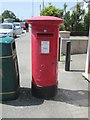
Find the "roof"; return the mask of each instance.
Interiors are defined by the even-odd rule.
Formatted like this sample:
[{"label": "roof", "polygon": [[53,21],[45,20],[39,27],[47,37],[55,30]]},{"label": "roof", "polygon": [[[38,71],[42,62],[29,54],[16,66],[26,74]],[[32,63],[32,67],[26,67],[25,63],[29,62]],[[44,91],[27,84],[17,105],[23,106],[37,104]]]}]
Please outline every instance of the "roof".
[{"label": "roof", "polygon": [[82,8],[84,5],[84,0],[83,2],[79,2],[74,5],[74,6],[69,9],[72,10],[73,10],[77,8],[77,4],[79,4]]},{"label": "roof", "polygon": [[4,23],[12,23],[16,20],[15,19],[11,18],[6,18],[5,20],[4,18]]}]

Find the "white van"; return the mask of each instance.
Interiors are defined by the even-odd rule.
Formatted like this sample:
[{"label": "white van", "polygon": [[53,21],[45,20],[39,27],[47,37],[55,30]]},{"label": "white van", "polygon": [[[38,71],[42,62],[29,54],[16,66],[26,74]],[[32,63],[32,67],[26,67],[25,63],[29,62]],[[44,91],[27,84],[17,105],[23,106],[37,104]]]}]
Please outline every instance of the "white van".
[{"label": "white van", "polygon": [[15,32],[16,36],[19,35],[23,34],[22,33],[22,28],[20,23],[16,22],[13,23],[15,28]]}]

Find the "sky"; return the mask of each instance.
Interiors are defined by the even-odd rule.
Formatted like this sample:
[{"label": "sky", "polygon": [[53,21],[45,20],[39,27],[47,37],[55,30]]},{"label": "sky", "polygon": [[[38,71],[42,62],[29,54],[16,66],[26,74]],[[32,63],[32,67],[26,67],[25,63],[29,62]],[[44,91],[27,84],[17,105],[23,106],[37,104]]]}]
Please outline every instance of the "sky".
[{"label": "sky", "polygon": [[13,12],[14,12],[14,13],[16,16],[17,17],[23,20],[23,19],[27,19],[33,16],[39,16],[40,14],[40,4],[42,9],[43,1],[44,1],[44,6],[48,6],[48,2],[51,2],[52,4],[52,5],[56,6],[56,7],[61,9],[63,8],[63,4],[66,2],[68,6],[67,9],[67,10],[71,10],[69,9],[74,6],[77,2],[77,1],[81,2],[79,1],[84,1],[82,0],[16,0],[12,2],[12,0],[0,0],[0,14],[5,10],[9,10]]}]

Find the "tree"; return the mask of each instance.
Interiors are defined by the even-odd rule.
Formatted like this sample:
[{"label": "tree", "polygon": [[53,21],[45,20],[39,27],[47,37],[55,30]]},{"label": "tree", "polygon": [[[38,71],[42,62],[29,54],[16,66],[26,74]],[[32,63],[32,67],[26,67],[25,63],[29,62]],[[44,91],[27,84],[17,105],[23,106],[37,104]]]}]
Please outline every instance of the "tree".
[{"label": "tree", "polygon": [[85,31],[89,31],[90,18],[90,12],[89,12],[85,14],[84,21],[84,25]]},{"label": "tree", "polygon": [[68,4],[64,3],[64,12],[66,15],[66,11],[67,5]]},{"label": "tree", "polygon": [[[71,12],[66,10],[68,6],[67,6],[66,2],[65,4],[64,2],[63,9],[59,9],[54,6],[50,3],[49,3],[48,7],[45,7],[44,12],[42,9],[40,15],[50,16],[61,17],[64,19],[64,24],[61,25],[61,30],[76,31],[81,31],[88,30],[89,23],[90,19],[89,20],[90,13],[85,15],[85,10],[82,8],[81,7],[81,6],[78,2],[76,8],[76,9]],[[84,23],[85,21],[85,25]],[[85,16],[85,19],[84,17]]]},{"label": "tree", "polygon": [[17,19],[16,17],[15,22],[21,22],[23,21],[18,18]]},{"label": "tree", "polygon": [[[83,8],[82,10],[80,4],[77,4],[77,9],[72,12],[71,17],[71,23],[72,31],[79,31],[84,29],[83,21],[84,17],[85,11]],[[82,28],[82,29],[81,30],[81,28]]]},{"label": "tree", "polygon": [[11,11],[9,10],[5,10],[2,14],[3,18],[11,18],[16,19],[16,18],[15,14]]},{"label": "tree", "polygon": [[13,12],[9,10],[5,10],[2,14],[3,19],[4,19],[10,18],[15,19],[15,22],[20,22],[23,21],[16,17],[16,16]]},{"label": "tree", "polygon": [[41,11],[40,15],[43,16],[41,15],[48,16],[61,17],[63,16],[63,9],[59,9],[54,6],[50,3],[49,2],[49,6],[44,8],[44,10],[41,10]]},{"label": "tree", "polygon": [[66,12],[64,16],[64,20],[65,30],[68,30],[69,32],[71,24],[71,20],[70,11],[69,11],[67,12]]}]

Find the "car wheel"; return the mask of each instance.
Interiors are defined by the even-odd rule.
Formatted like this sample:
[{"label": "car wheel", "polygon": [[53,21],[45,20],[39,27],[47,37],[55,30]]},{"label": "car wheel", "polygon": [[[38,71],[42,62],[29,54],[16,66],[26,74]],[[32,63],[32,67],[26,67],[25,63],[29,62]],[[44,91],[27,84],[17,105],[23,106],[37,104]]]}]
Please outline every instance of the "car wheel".
[{"label": "car wheel", "polygon": [[17,35],[13,34],[13,38],[16,38],[16,36]]}]

